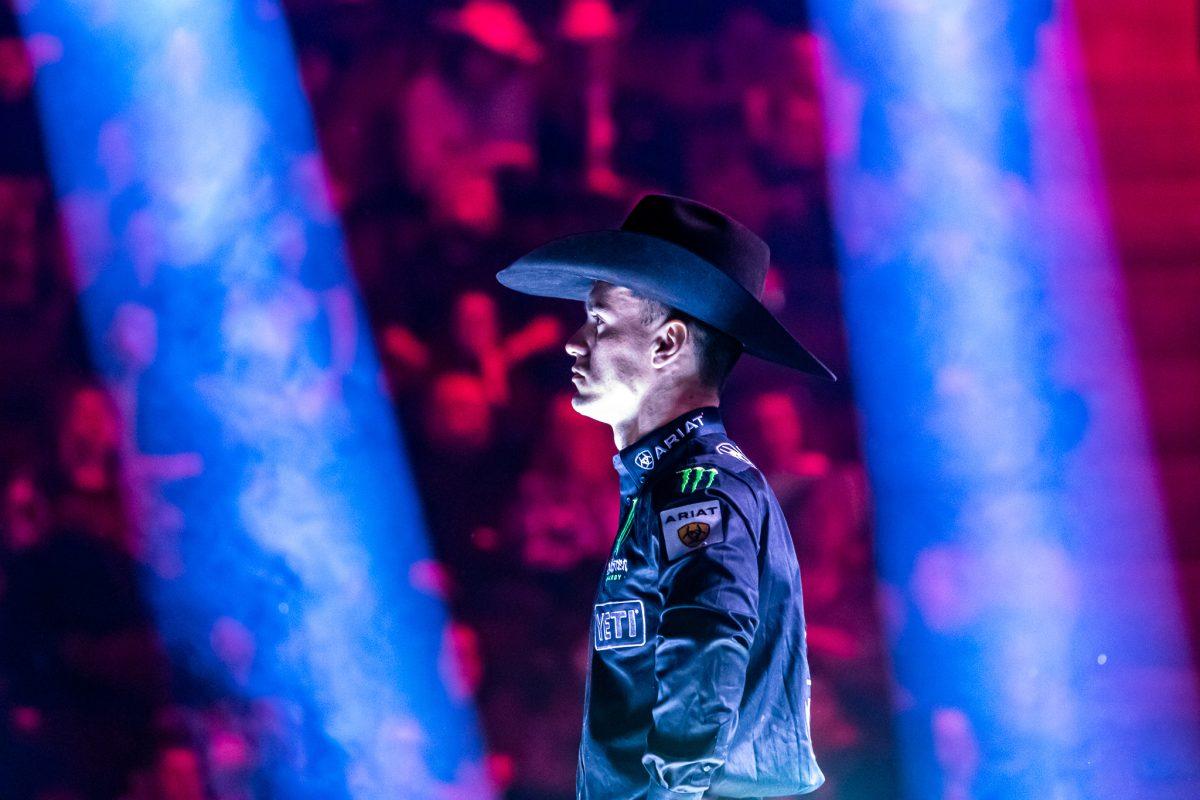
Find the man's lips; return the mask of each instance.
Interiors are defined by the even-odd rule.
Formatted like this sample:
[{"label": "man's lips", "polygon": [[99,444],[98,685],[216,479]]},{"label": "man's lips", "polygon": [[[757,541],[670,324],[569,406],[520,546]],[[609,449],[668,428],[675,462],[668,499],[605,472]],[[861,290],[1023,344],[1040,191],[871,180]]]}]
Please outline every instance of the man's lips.
[{"label": "man's lips", "polygon": [[574,380],[578,379],[581,380],[586,380],[586,376],[580,371],[576,369],[571,369],[571,379]]}]

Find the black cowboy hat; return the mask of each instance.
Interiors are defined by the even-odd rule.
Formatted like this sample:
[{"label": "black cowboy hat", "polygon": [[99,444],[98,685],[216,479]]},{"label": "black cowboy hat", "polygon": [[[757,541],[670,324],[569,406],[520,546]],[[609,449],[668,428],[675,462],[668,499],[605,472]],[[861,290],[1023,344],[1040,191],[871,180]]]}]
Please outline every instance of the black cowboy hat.
[{"label": "black cowboy hat", "polygon": [[837,377],[799,342],[775,318],[760,301],[770,258],[769,246],[746,227],[711,207],[685,198],[655,194],[643,196],[617,230],[601,230],[567,236],[537,248],[497,274],[500,283],[525,294],[585,301],[594,281],[600,280],[625,287],[690,315],[737,339],[749,354],[833,381]]}]

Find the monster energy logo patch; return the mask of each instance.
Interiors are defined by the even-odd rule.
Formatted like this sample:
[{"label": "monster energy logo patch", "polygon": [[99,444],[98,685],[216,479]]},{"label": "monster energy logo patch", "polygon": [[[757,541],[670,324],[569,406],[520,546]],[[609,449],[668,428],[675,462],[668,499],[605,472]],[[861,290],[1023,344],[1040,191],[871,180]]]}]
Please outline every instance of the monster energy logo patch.
[{"label": "monster energy logo patch", "polygon": [[680,492],[696,492],[700,487],[701,481],[707,477],[706,481],[703,488],[709,489],[717,475],[717,468],[691,467],[677,472],[682,478]]},{"label": "monster energy logo patch", "polygon": [[606,582],[622,580],[629,571],[628,559],[624,558],[612,558],[608,563],[606,578]]}]

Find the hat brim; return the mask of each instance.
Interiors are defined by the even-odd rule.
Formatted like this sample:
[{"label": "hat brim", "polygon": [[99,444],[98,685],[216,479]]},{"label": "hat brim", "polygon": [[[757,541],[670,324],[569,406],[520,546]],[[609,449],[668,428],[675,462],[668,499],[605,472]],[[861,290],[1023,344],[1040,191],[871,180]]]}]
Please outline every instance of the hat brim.
[{"label": "hat brim", "polygon": [[748,290],[710,263],[686,249],[653,236],[621,230],[602,230],[571,235],[551,242],[528,253],[497,274],[498,282],[509,288],[529,295],[585,301],[594,281],[603,281],[622,286],[678,309],[736,338],[751,355],[829,380],[837,380],[833,372],[798,342]]}]

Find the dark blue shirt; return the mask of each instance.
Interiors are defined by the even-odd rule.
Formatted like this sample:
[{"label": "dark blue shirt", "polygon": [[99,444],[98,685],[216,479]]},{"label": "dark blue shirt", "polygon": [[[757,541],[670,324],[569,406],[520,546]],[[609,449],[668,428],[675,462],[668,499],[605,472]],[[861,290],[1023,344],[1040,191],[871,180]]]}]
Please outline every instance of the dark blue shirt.
[{"label": "dark blue shirt", "polygon": [[728,438],[716,408],[700,408],[674,419],[613,457],[621,480],[621,525],[592,610],[592,646],[577,777],[578,800],[659,800],[700,797],[705,790],[725,797],[754,797],[808,793],[824,783],[810,741],[810,686],[799,570],[791,538],[777,501],[760,472]]}]

